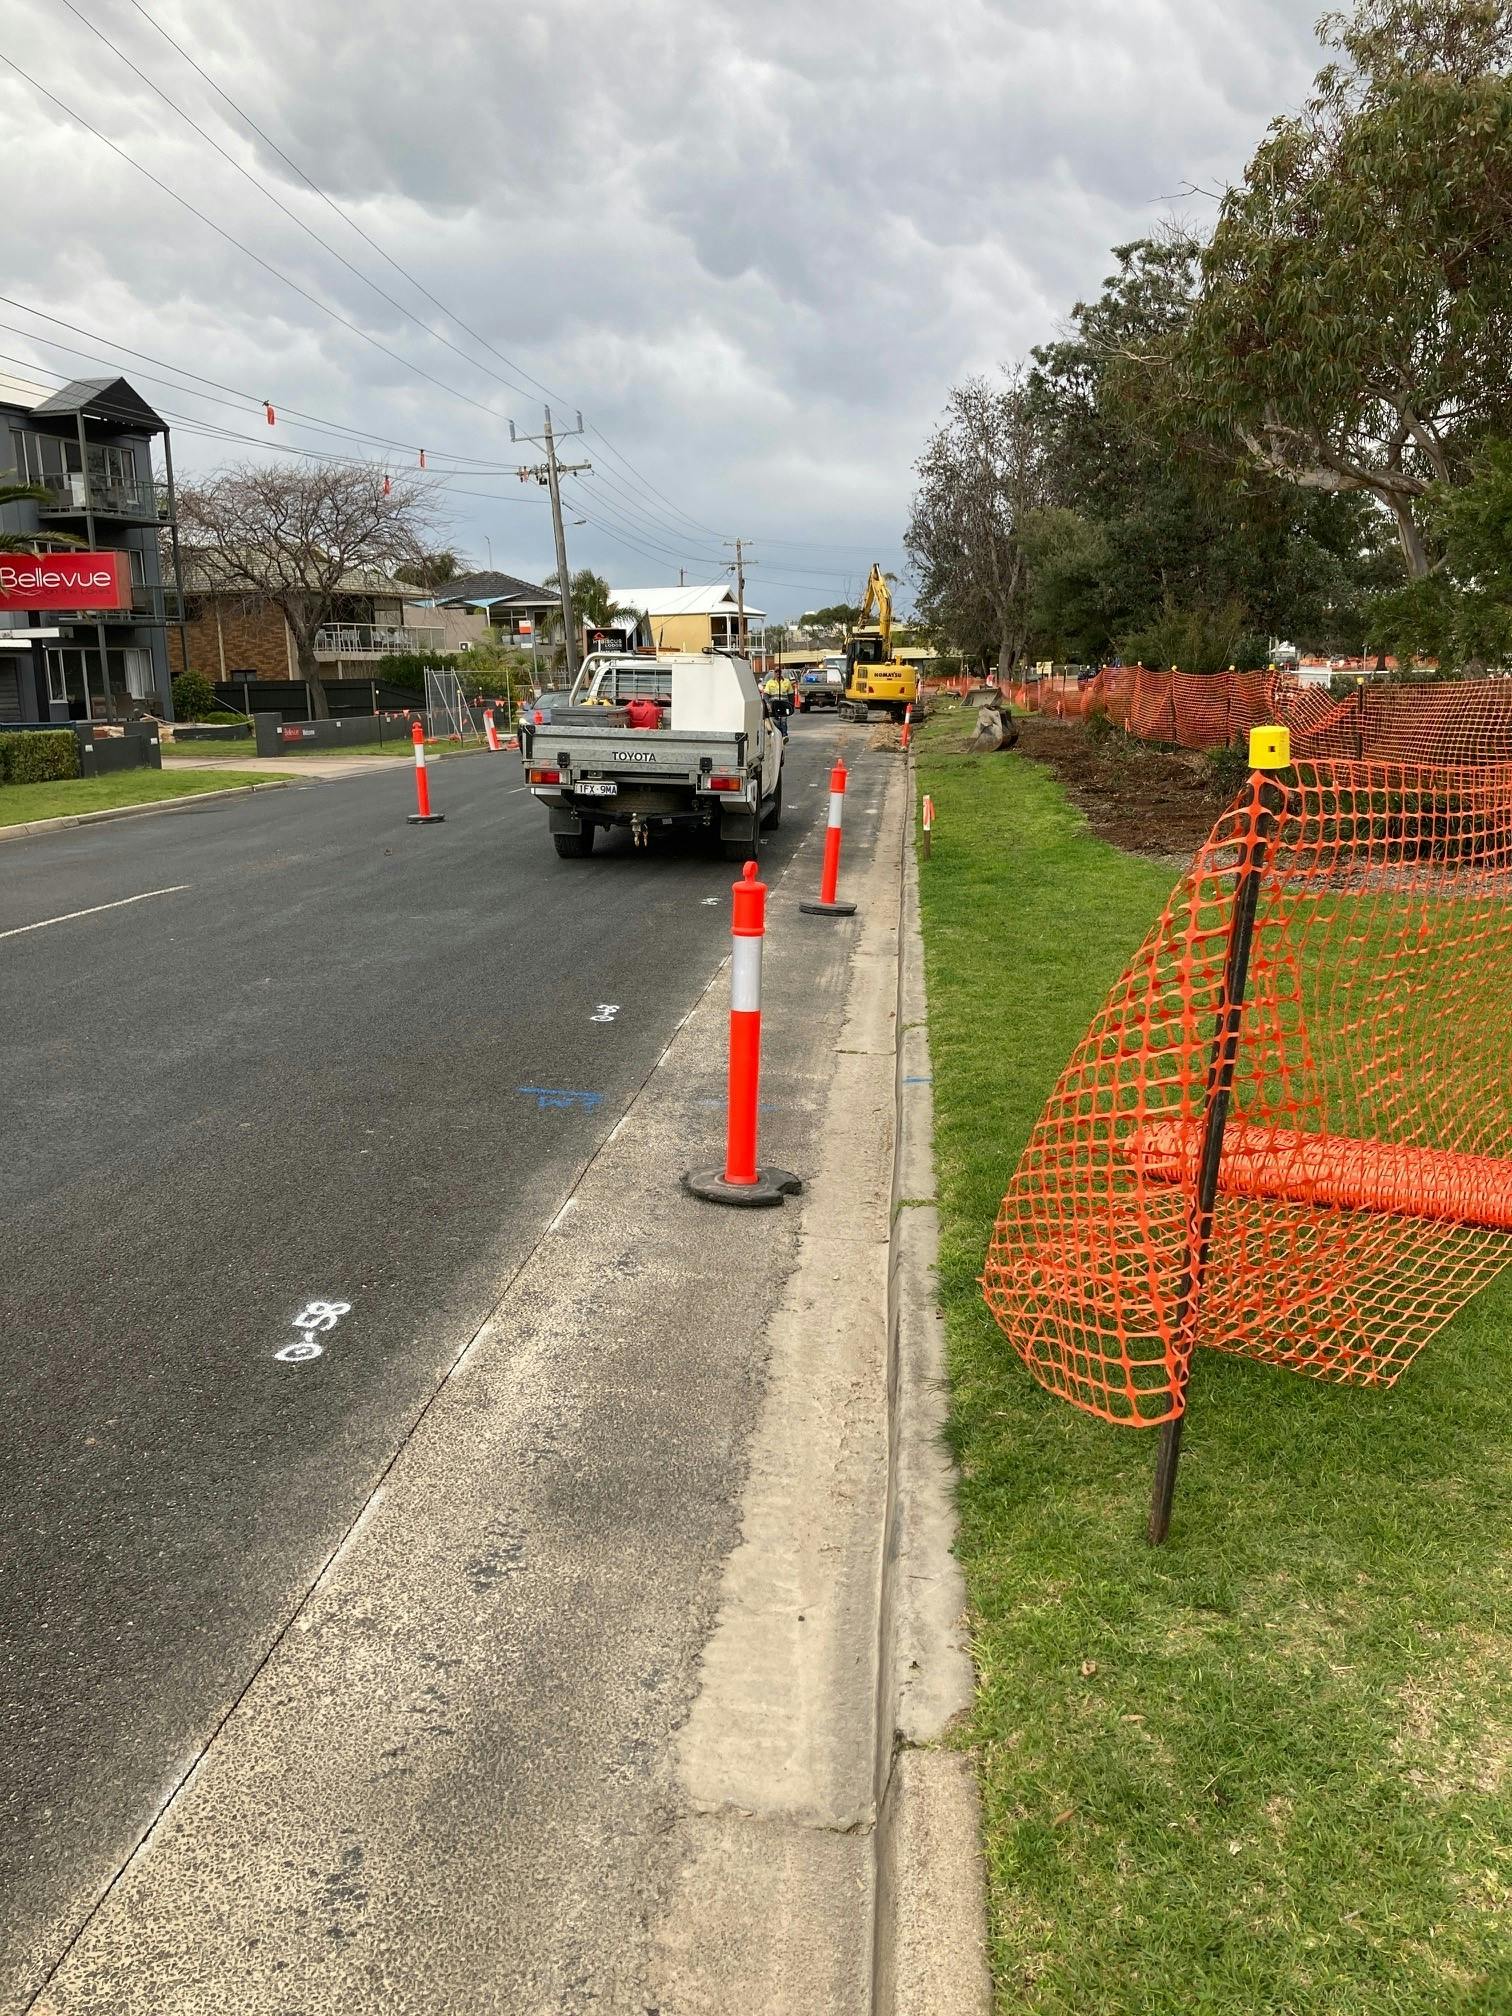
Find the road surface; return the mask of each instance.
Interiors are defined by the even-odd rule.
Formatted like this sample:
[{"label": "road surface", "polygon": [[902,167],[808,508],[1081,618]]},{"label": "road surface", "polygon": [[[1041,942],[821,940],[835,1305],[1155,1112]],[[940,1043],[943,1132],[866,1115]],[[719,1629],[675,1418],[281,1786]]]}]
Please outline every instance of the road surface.
[{"label": "road surface", "polygon": [[[353,778],[11,844],[0,902],[0,965],[7,1008],[7,1116],[1,1172],[8,1238],[0,1328],[6,1402],[0,1479],[0,2009],[26,2009],[198,1753],[230,1712],[452,1364],[641,1085],[727,951],[730,868],[692,845],[635,853],[619,841],[582,863],[558,862],[513,756],[448,762],[433,777],[444,826],[411,829],[408,772]],[[835,724],[799,721],[790,748],[784,822],[764,853],[764,873],[778,874],[823,812]],[[851,859],[864,861],[873,827],[864,790],[852,793]],[[289,1374],[308,1339],[326,1358],[318,1384]],[[885,764],[849,735],[859,778]]]}]

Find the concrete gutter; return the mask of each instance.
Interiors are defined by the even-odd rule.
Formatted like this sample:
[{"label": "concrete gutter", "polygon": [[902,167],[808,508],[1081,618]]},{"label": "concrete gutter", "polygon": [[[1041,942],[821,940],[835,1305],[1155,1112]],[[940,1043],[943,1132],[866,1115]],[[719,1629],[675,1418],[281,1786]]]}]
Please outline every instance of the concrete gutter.
[{"label": "concrete gutter", "polygon": [[651,2004],[683,2015],[976,2016],[990,2007],[976,1786],[968,1758],[937,1745],[973,1697],[962,1575],[953,1556],[954,1473],[942,1443],[946,1366],[934,1285],[937,1239],[929,1065],[913,848],[911,769],[897,765],[882,788],[874,858],[845,888],[859,914],[839,923],[800,917],[787,890],[775,891],[767,957],[783,999],[788,965],[809,966],[813,932],[845,931],[850,941],[844,1022],[833,1053],[827,1110],[804,1194],[797,1262],[767,1329],[763,1402],[740,1506],[741,1541],[724,1563],[715,1623],[700,1652],[700,1688],[678,1739],[676,1769],[683,1810],[672,1836],[677,1876],[654,1924]]},{"label": "concrete gutter", "polygon": [[252,784],[199,793],[189,793],[179,798],[111,808],[0,827],[0,841],[28,837],[135,816],[175,812],[260,791],[284,788],[290,780],[280,778]]},{"label": "concrete gutter", "polygon": [[974,1688],[963,1575],[952,1551],[955,1529],[955,1468],[943,1443],[948,1397],[945,1339],[936,1286],[939,1228],[934,1169],[932,1079],[913,828],[914,770],[910,760],[899,941],[895,1144],[888,1288],[888,1483],[879,1629],[872,2016],[986,2016],[992,2002],[978,1788],[970,1756],[936,1747],[970,1705]]}]

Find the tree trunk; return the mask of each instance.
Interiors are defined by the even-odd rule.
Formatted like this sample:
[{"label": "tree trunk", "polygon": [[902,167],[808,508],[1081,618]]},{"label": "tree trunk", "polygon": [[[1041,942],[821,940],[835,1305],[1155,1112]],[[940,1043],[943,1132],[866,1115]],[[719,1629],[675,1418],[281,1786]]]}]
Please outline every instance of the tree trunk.
[{"label": "tree trunk", "polygon": [[1396,521],[1397,534],[1410,580],[1420,578],[1430,573],[1430,563],[1422,535],[1413,517],[1411,500],[1391,494],[1387,499]]},{"label": "tree trunk", "polygon": [[324,720],[331,718],[328,699],[320,677],[320,669],[315,653],[313,632],[305,632],[291,624],[290,629],[294,639],[297,665],[301,679],[306,683],[311,719]]}]

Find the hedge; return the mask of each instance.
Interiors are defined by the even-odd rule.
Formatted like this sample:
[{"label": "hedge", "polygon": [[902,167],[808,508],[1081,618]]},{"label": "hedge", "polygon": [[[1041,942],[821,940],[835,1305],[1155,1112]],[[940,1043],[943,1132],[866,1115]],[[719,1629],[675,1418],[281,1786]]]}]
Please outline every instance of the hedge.
[{"label": "hedge", "polygon": [[0,735],[0,784],[19,784],[74,779],[80,775],[78,741],[72,729]]}]

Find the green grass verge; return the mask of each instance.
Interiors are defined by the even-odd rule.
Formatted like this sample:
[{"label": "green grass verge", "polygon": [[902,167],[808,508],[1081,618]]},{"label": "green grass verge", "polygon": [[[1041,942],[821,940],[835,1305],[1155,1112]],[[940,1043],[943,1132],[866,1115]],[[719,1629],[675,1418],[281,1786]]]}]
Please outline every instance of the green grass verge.
[{"label": "green grass verge", "polygon": [[922,733],[918,779],[938,808],[932,859],[920,864],[942,1208],[941,1290],[951,1352],[953,1446],[961,1469],[959,1550],[968,1579],[980,1688],[967,1730],[981,1770],[997,2006],[1028,2016],[1484,2016],[1512,2009],[1512,1672],[1507,1539],[1512,1496],[1512,1293],[1504,1278],[1433,1342],[1391,1393],[1341,1389],[1205,1352],[1196,1369],[1171,1542],[1156,1552],[1142,1540],[1155,1436],[1102,1425],[1050,1397],[1030,1381],[983,1307],[976,1278],[1011,1167],[1061,1067],[1171,886],[1170,872],[1096,841],[1048,773],[1014,756],[964,757],[961,723],[945,718]]},{"label": "green grass verge", "polygon": [[[412,761],[413,741],[396,736],[381,744],[375,740],[329,747],[318,747],[296,743],[281,744],[275,753],[277,761],[297,761],[324,762],[349,758],[385,757]],[[227,748],[213,744],[187,743],[177,752],[171,744],[164,744],[164,760],[170,764],[187,761],[236,764],[259,761],[251,744],[243,743]],[[476,741],[463,746],[440,740],[426,743],[428,762],[442,757],[479,752],[480,746]]]},{"label": "green grass verge", "polygon": [[236,786],[270,781],[266,773],[218,769],[213,772],[181,772],[174,774],[151,770],[131,771],[112,775],[54,782],[0,786],[0,827],[130,805],[163,801]]}]

